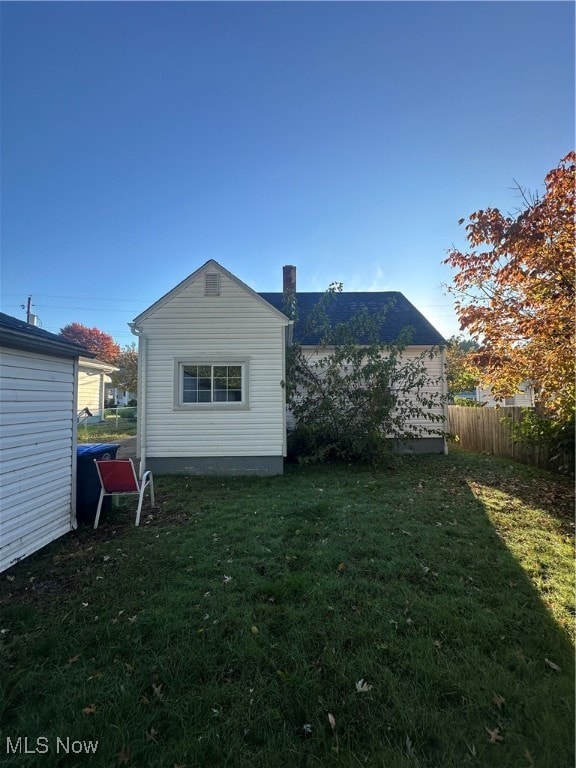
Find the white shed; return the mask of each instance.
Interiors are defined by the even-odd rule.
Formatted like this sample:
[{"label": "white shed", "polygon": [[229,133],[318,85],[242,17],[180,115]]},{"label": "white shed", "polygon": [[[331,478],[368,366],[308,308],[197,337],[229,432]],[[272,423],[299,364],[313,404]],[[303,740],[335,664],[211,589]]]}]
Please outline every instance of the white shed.
[{"label": "white shed", "polygon": [[0,572],[76,527],[76,421],[78,361],[80,355],[91,357],[86,350],[41,329],[0,312]]},{"label": "white shed", "polygon": [[286,416],[284,383],[286,338],[290,320],[217,262],[210,260],[135,319],[130,327],[139,338],[138,454],[143,468],[165,473],[266,475],[281,474],[286,450]]}]

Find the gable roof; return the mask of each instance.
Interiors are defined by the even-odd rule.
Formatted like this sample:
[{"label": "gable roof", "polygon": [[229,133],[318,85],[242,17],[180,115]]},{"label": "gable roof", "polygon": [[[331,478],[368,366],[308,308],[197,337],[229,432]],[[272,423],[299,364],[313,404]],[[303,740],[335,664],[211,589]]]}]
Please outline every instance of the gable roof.
[{"label": "gable roof", "polygon": [[[327,303],[326,313],[332,326],[349,321],[365,307],[372,316],[386,310],[386,318],[381,327],[379,342],[384,343],[393,343],[397,341],[400,334],[406,328],[412,328],[411,345],[440,345],[446,343],[445,339],[413,305],[399,292],[342,292],[333,294],[333,299]],[[294,325],[293,339],[304,345],[315,346],[321,344],[321,334],[317,331],[310,332],[306,327],[311,312],[325,294],[320,292],[296,292],[297,319]],[[261,293],[260,296],[277,308],[283,308],[284,298],[283,293]]]},{"label": "gable roof", "polygon": [[82,356],[94,359],[94,354],[83,347],[75,344],[57,335],[18,319],[0,312],[0,343],[7,347],[49,354],[56,356],[75,358]]},{"label": "gable roof", "polygon": [[218,271],[244,290],[252,297],[256,299],[261,305],[266,306],[271,313],[288,324],[290,321],[283,312],[281,305],[271,305],[264,300],[261,295],[256,292],[246,284],[214,260],[211,259],[173,288],[140,314],[129,324],[132,329],[155,312],[162,306],[168,302],[200,277],[202,274],[210,269],[214,269]]}]

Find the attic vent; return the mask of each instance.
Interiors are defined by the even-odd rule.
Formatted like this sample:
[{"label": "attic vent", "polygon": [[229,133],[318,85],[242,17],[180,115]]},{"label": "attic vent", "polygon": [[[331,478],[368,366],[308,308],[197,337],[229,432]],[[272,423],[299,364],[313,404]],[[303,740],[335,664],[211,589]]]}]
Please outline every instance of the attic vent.
[{"label": "attic vent", "polygon": [[216,273],[205,273],[204,296],[220,296],[220,274]]}]

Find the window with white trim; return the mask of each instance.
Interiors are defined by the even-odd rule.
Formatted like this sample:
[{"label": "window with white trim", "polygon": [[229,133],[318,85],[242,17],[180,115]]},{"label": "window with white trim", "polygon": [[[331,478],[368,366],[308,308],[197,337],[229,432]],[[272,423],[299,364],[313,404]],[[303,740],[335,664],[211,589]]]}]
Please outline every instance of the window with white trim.
[{"label": "window with white trim", "polygon": [[202,362],[186,362],[178,361],[177,367],[178,385],[178,392],[177,405],[182,406],[193,406],[197,405],[216,406],[220,405],[226,407],[247,405],[246,363],[236,361],[216,362],[212,363]]}]

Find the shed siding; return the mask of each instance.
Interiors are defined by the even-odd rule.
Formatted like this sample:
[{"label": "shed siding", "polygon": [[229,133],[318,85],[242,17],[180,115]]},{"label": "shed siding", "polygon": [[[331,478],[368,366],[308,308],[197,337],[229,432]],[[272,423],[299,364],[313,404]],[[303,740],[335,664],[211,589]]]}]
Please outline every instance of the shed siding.
[{"label": "shed siding", "polygon": [[[285,322],[255,297],[222,273],[219,296],[205,297],[203,275],[191,283],[141,322],[142,333],[147,337],[146,371],[145,451],[147,457],[185,457],[282,456],[284,451],[284,433],[283,344]],[[227,358],[247,360],[248,394],[249,404],[247,409],[218,407],[201,409],[174,407],[175,359],[223,361]]]},{"label": "shed siding", "polygon": [[74,407],[74,360],[5,348],[1,348],[2,364],[0,372],[0,425],[2,436],[0,447],[0,571],[72,529],[72,466]]}]

